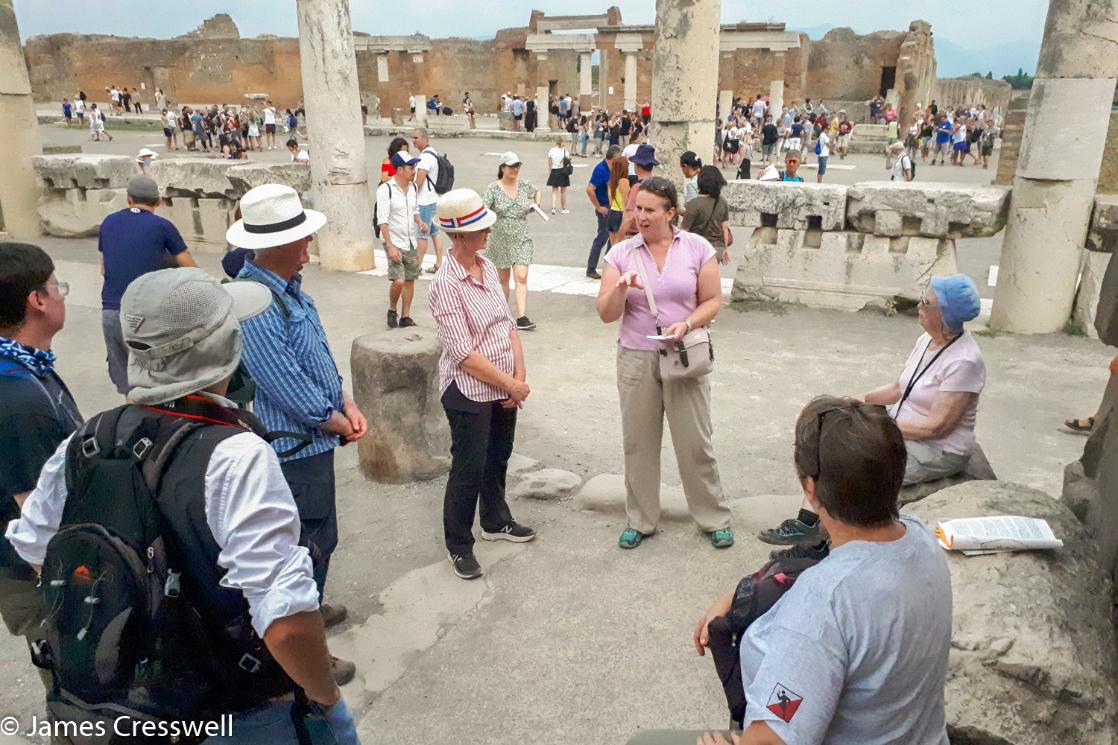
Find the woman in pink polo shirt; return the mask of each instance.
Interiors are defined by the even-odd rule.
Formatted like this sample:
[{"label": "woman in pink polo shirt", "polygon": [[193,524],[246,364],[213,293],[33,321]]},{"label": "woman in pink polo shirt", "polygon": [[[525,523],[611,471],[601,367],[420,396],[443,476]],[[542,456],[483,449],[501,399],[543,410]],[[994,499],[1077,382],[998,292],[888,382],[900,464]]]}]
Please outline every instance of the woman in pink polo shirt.
[{"label": "woman in pink polo shirt", "polygon": [[654,177],[643,181],[635,203],[638,234],[616,245],[608,255],[597,302],[598,315],[606,324],[621,319],[617,358],[618,384],[622,417],[628,527],[620,535],[619,546],[633,549],[655,531],[660,514],[660,457],[664,415],[668,421],[691,516],[717,549],[733,545],[729,508],[722,502],[722,489],[711,442],[710,387],[706,377],[662,380],[659,369],[659,351],[665,343],[648,338],[659,333],[637,270],[637,261],[651,284],[663,333],[679,341],[691,329],[708,325],[721,309],[721,285],[715,251],[704,238],[675,228],[678,199],[675,186],[666,179]]}]

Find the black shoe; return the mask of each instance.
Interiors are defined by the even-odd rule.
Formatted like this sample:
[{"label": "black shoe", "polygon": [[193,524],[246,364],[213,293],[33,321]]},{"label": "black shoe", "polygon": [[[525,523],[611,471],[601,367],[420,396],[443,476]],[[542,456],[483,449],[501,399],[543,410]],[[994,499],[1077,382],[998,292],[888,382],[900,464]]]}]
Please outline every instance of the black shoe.
[{"label": "black shoe", "polygon": [[345,685],[352,681],[355,675],[356,669],[355,663],[331,656],[331,672],[337,686],[341,686]]},{"label": "black shoe", "polygon": [[530,321],[525,315],[516,319],[516,328],[519,330],[533,330],[536,328],[536,324]]},{"label": "black shoe", "polygon": [[400,317],[398,325],[401,328],[413,327],[417,325],[412,318],[407,316],[402,316],[404,317]]},{"label": "black shoe", "polygon": [[461,555],[461,554],[448,553],[448,558],[452,565],[456,575],[463,579],[475,579],[481,577],[483,573],[481,567],[472,554]]},{"label": "black shoe", "polygon": [[758,534],[758,538],[763,542],[775,545],[806,545],[810,546],[817,545],[823,540],[820,533],[820,526],[818,520],[814,526],[807,525],[797,517],[784,520],[777,528],[764,530]]},{"label": "black shoe", "polygon": [[813,546],[799,545],[784,549],[780,549],[770,552],[770,559],[774,560],[785,559],[810,559],[821,560],[825,558],[829,555],[830,547],[830,541],[825,541]]},{"label": "black shoe", "polygon": [[589,279],[600,280],[602,276],[598,272],[594,271],[589,271],[586,275]]},{"label": "black shoe", "polygon": [[389,310],[387,313],[387,325],[389,329],[397,328],[399,325],[399,320],[397,312],[394,310]]},{"label": "black shoe", "polygon": [[482,538],[489,541],[504,540],[519,543],[528,542],[532,540],[537,536],[533,529],[523,526],[514,522],[506,525],[499,530],[494,532],[482,531]]}]

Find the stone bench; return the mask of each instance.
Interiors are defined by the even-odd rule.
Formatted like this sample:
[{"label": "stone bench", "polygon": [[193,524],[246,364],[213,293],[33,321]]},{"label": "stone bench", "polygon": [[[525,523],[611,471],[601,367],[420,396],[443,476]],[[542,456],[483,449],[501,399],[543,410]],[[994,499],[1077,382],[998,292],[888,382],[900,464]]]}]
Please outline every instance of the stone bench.
[{"label": "stone bench", "polygon": [[721,191],[730,209],[730,223],[735,226],[752,227],[767,227],[802,230],[840,231],[844,229],[846,217],[847,187],[840,185],[805,183],[764,182],[753,180],[733,180]]},{"label": "stone bench", "polygon": [[996,480],[997,478],[981,447],[976,445],[965,470],[958,474],[944,478],[902,487],[899,494],[898,500],[899,504],[904,505],[914,503],[946,488],[968,482],[980,480]]},{"label": "stone bench", "polygon": [[1006,187],[924,182],[919,180],[911,182],[860,182],[847,188],[846,220],[850,228],[861,232],[891,237],[914,236],[951,239],[992,236],[1001,231],[1007,223],[1010,189]]}]

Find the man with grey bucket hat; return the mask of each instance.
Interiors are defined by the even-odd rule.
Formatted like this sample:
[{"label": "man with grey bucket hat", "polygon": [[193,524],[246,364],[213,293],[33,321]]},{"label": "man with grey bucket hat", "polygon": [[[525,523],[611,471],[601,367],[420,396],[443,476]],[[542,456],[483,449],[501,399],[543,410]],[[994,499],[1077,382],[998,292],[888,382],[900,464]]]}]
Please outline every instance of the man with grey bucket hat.
[{"label": "man with grey bucket hat", "polygon": [[[303,537],[318,550],[322,560],[315,568],[320,600],[325,588],[330,559],[338,543],[334,464],[334,449],[358,441],[367,433],[367,422],[345,389],[313,298],[303,290],[301,270],[309,261],[308,245],[327,219],[322,213],[304,208],[295,189],[277,184],[266,184],[249,190],[240,200],[241,218],[226,231],[230,245],[251,249],[237,280],[259,283],[269,290],[274,300],[264,312],[244,323],[245,365],[257,385],[253,410],[269,430],[301,433],[311,440],[309,446],[294,454],[280,454],[281,466],[299,510]],[[343,622],[348,613],[343,605],[322,603],[322,615],[327,627]],[[346,681],[354,675],[353,663],[338,660],[334,662],[339,681]]]},{"label": "man with grey bucket hat", "polygon": [[129,180],[127,191],[128,207],[107,216],[99,228],[98,249],[101,255],[101,272],[104,277],[102,292],[102,329],[106,347],[109,375],[119,394],[124,395],[128,392],[127,368],[128,354],[121,335],[120,320],[120,305],[123,294],[131,282],[145,273],[173,266],[192,267],[196,264],[176,227],[169,220],[154,214],[161,201],[157,183],[150,176],[140,175]]},{"label": "man with grey bucket hat", "polygon": [[[48,461],[18,520],[13,521],[5,535],[22,558],[42,573],[44,588],[65,585],[50,638],[53,648],[39,649],[36,664],[50,664],[61,684],[61,701],[95,701],[92,705],[51,709],[79,723],[120,716],[121,707],[171,722],[232,714],[232,728],[206,740],[211,743],[358,743],[354,725],[334,679],[309,549],[301,543],[298,511],[276,455],[259,421],[223,398],[242,353],[241,323],[266,311],[274,300],[267,289],[250,282],[220,285],[197,267],[149,272],[130,284],[121,302],[122,334],[129,351],[129,404],[98,415],[60,445]],[[139,594],[160,607],[145,624],[123,630],[97,614],[123,596],[114,583],[82,582],[82,576],[104,576],[103,553],[74,553],[82,563],[71,571],[66,547],[88,533],[90,521],[117,538],[114,550],[147,557],[148,572],[139,579],[164,589],[157,597]],[[82,650],[83,643],[96,648],[96,677],[115,665],[111,686],[83,683],[80,666],[94,656]],[[103,476],[134,466],[147,489]],[[123,649],[150,650],[128,664]],[[151,684],[152,672],[162,673],[161,687]],[[195,633],[205,633],[209,642],[199,647]],[[74,612],[87,624],[78,631]]]}]

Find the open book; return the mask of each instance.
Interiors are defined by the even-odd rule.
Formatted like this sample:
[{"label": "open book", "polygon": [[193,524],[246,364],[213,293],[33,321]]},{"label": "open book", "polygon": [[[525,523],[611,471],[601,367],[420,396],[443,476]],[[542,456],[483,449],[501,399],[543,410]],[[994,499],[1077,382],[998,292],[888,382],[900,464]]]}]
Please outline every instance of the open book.
[{"label": "open book", "polygon": [[1063,542],[1055,536],[1046,520],[1017,516],[991,516],[940,521],[937,525],[935,533],[940,545],[947,550],[958,550],[969,556],[995,552],[1037,549],[1054,549],[1063,547]]}]

